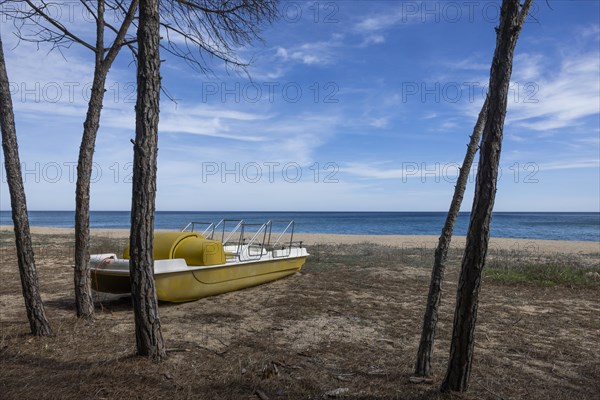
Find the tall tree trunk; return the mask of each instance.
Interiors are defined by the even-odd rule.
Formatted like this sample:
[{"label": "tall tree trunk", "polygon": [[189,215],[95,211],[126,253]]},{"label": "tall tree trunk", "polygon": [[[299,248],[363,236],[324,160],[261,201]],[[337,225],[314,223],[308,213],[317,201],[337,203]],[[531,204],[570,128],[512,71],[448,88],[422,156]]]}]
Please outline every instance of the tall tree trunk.
[{"label": "tall tree trunk", "polygon": [[153,238],[155,203],[160,87],[160,67],[159,44],[160,38],[158,0],[140,0],[138,35],[139,54],[137,71],[136,136],[134,147],[134,159],[130,243],[130,271],[135,322],[137,354],[161,360],[166,354],[164,342],[161,331],[153,272]]},{"label": "tall tree trunk", "polygon": [[438,310],[441,299],[441,292],[448,250],[450,246],[454,226],[459,213],[466,188],[469,174],[481,137],[487,117],[488,99],[486,98],[479,115],[469,142],[466,154],[461,167],[448,214],[435,251],[434,264],[432,269],[430,285],[419,348],[417,354],[414,376],[419,377],[432,377],[431,361],[438,317]]},{"label": "tall tree trunk", "polygon": [[90,236],[89,227],[90,213],[90,185],[93,163],[93,156],[96,138],[99,128],[100,118],[105,90],[106,72],[100,69],[97,61],[88,109],[84,125],[84,130],[79,155],[77,173],[75,223],[75,258],[74,281],[77,317],[92,317],[94,313],[94,307],[91,287],[89,265],[90,254],[89,250]]},{"label": "tall tree trunk", "polygon": [[90,210],[90,184],[93,165],[93,156],[104,98],[106,79],[111,66],[120,50],[127,32],[133,20],[138,4],[138,0],[133,0],[111,47],[105,57],[104,40],[104,0],[98,0],[98,13],[96,21],[96,47],[94,77],[84,126],[84,130],[80,147],[77,172],[75,223],[75,258],[74,281],[77,315],[79,317],[93,317],[94,309],[90,278],[89,261],[90,234],[89,230]]},{"label": "tall tree trunk", "polygon": [[0,38],[0,128],[2,132],[2,145],[4,154],[7,179],[11,201],[12,216],[14,227],[18,264],[26,310],[32,334],[38,336],[46,336],[52,333],[50,325],[46,317],[43,303],[39,292],[37,274],[29,226],[25,193],[22,178],[12,100],[10,95],[9,82],[5,62],[1,36]]},{"label": "tall tree trunk", "polygon": [[89,250],[89,220],[90,198],[90,183],[93,164],[93,158],[96,136],[98,131],[104,95],[104,91],[107,69],[103,68],[104,50],[104,0],[97,0],[96,39],[96,44],[94,76],[87,114],[84,123],[84,131],[80,148],[77,171],[75,225],[75,258],[74,281],[77,317],[92,317],[94,313],[94,307],[90,281],[89,262],[90,257]]},{"label": "tall tree trunk", "polygon": [[445,378],[441,387],[441,391],[464,391],[468,389],[474,348],[474,338],[482,271],[485,265],[489,239],[489,231],[495,197],[504,123],[507,107],[507,98],[512,68],[513,54],[519,34],[532,1],[526,0],[521,13],[519,0],[503,0],[501,10],[496,46],[491,68],[488,97],[489,101],[489,109],[482,142],[474,198],[458,287],[449,361]]}]

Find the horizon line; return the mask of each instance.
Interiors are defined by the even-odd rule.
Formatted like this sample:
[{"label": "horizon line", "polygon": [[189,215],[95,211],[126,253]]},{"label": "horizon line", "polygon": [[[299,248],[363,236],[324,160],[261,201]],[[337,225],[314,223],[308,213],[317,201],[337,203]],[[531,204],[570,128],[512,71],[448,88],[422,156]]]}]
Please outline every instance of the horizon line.
[{"label": "horizon line", "polygon": [[[429,210],[417,211],[385,210],[381,211],[365,210],[343,210],[339,211],[317,210],[290,210],[276,211],[254,210],[156,210],[157,213],[165,212],[182,213],[448,213],[448,210]],[[520,211],[494,210],[493,213],[600,213],[600,210],[586,211]],[[27,212],[75,212],[75,209],[64,209],[62,210],[27,210]],[[90,212],[130,212],[130,210],[90,210]],[[0,209],[0,212],[12,212],[12,209]],[[470,213],[470,211],[460,211],[460,213]]]}]

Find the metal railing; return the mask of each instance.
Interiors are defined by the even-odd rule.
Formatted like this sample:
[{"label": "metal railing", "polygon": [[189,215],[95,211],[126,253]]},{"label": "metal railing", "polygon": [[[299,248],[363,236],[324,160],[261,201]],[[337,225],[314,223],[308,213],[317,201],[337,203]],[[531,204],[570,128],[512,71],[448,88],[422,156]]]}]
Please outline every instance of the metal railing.
[{"label": "metal railing", "polygon": [[[204,236],[210,239],[214,236],[214,231],[216,227],[214,223],[210,222],[200,221],[192,221],[182,228],[181,231],[184,232],[188,230],[188,229],[192,232],[196,231],[195,230],[196,225],[206,225],[206,228],[201,232],[202,236]],[[208,232],[210,232],[210,235],[207,235]]]},{"label": "metal railing", "polygon": [[[282,258],[290,256],[292,247],[302,247],[302,241],[293,241],[295,224],[294,220],[270,220],[264,223],[252,223],[246,222],[242,219],[222,219],[218,223],[195,221],[189,223],[180,231],[184,232],[188,230],[194,232],[197,226],[205,226],[201,234],[209,240],[214,240],[215,233],[220,231],[221,235],[221,242],[226,246],[235,247],[235,251],[227,252],[239,260],[260,260],[268,251],[272,252],[272,258]],[[233,227],[228,229],[232,224],[236,224]],[[246,237],[251,234],[250,240]],[[289,235],[288,241],[285,234]],[[235,234],[239,235],[234,239]],[[278,231],[277,227],[281,227]]]},{"label": "metal railing", "polygon": [[[279,245],[282,248],[277,250],[287,250],[287,252],[280,255],[280,252],[274,253],[273,252],[273,256],[278,253],[278,257],[288,257],[294,244],[293,239],[295,224],[294,220],[273,220],[269,221],[270,225],[268,245],[271,250],[275,250]],[[273,224],[286,224],[284,229],[278,235],[273,243],[271,243]],[[285,241],[287,245],[281,245],[280,242],[288,231],[289,230],[290,237],[289,242]]]}]

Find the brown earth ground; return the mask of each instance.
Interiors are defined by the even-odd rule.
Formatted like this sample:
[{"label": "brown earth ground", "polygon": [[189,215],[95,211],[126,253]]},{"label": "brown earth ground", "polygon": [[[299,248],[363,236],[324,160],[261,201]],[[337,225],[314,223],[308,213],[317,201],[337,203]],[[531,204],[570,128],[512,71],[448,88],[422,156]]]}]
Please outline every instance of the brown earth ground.
[{"label": "brown earth ground", "polygon": [[[182,304],[160,304],[160,318],[170,356],[160,364],[134,355],[134,328],[130,298],[98,294],[95,321],[89,322],[75,318],[72,282],[72,259],[73,239],[71,231],[33,229],[41,292],[55,336],[37,339],[30,335],[22,298],[11,230],[0,229],[0,399],[57,399],[74,398],[97,399],[312,399],[335,398],[360,399],[598,399],[600,391],[600,243],[576,242],[494,240],[481,294],[471,386],[467,394],[441,395],[438,390],[447,363],[454,301],[463,238],[456,238],[449,260],[433,364],[436,375],[432,385],[409,384],[419,338],[435,242],[435,237],[365,237],[334,235],[301,235],[312,255],[300,273],[282,280],[249,289]],[[121,247],[126,241],[126,231],[94,231],[93,252],[108,252]]]}]

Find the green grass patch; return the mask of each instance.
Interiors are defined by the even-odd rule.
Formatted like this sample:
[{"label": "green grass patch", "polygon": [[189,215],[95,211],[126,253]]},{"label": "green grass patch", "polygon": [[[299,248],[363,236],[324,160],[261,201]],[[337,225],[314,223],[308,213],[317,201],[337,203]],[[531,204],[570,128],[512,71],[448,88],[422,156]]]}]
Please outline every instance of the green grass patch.
[{"label": "green grass patch", "polygon": [[431,268],[433,261],[434,250],[425,248],[404,248],[389,246],[379,245],[371,243],[362,243],[358,244],[322,244],[307,246],[307,249],[311,255],[306,264],[319,269],[338,268],[341,266],[346,267],[374,268],[375,267],[394,267],[400,265],[415,267],[420,267]]},{"label": "green grass patch", "polygon": [[571,265],[547,263],[525,263],[504,268],[498,267],[489,268],[483,271],[485,278],[492,281],[504,284],[530,284],[540,286],[551,287],[559,285],[570,286],[600,287],[600,273],[597,269],[581,268]]},{"label": "green grass patch", "polygon": [[[532,285],[546,287],[559,286],[600,288],[600,266],[596,257],[586,255],[560,254],[536,254],[528,252],[516,252],[497,252],[489,255],[484,277],[489,281],[506,285]],[[361,269],[376,267],[390,268],[413,267],[430,269],[433,264],[434,248],[404,248],[364,243],[360,244],[325,244],[308,246],[310,256],[306,265],[316,270],[325,270],[341,268]],[[463,249],[451,249],[448,255],[447,268],[455,270],[460,268]]]},{"label": "green grass patch", "polygon": [[130,238],[118,238],[99,236],[94,236],[91,238],[90,249],[91,254],[108,253],[115,253],[119,256],[121,256],[123,252],[124,247],[128,244]]}]

